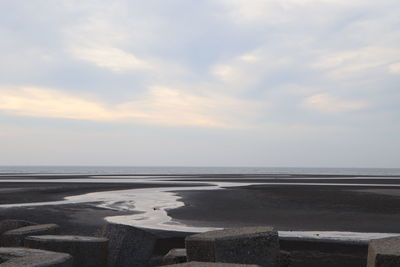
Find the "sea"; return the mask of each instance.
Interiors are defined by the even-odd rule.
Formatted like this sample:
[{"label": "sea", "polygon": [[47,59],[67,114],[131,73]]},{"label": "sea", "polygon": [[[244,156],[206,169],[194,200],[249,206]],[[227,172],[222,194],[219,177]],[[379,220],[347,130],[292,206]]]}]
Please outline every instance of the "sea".
[{"label": "sea", "polygon": [[99,175],[177,175],[216,174],[255,174],[259,175],[266,174],[299,174],[322,175],[351,175],[374,176],[400,176],[400,168],[321,168],[287,167],[178,167],[169,167],[155,166],[151,167],[113,166],[0,166],[0,176],[11,175]]}]

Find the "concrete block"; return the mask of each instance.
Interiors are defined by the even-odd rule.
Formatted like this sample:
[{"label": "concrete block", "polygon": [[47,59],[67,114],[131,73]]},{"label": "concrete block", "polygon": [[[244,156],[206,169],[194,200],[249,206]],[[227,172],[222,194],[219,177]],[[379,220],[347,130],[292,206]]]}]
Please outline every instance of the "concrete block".
[{"label": "concrete block", "polygon": [[131,226],[110,223],[105,226],[103,230],[102,236],[109,239],[108,254],[108,267],[134,266],[147,266],[149,261],[152,256],[156,241],[156,236],[147,231]]},{"label": "concrete block", "polygon": [[3,246],[0,250],[0,266],[3,267],[53,267],[72,267],[73,259],[71,255],[64,253],[60,253],[41,250],[24,248],[5,248]]},{"label": "concrete block", "polygon": [[188,261],[213,262],[237,263],[244,264],[256,264],[265,267],[274,267],[279,266],[279,244],[278,233],[271,227],[244,227],[213,231],[193,235],[186,238],[186,245]]},{"label": "concrete block", "polygon": [[281,249],[279,256],[279,267],[289,267],[291,263],[291,260],[290,253],[286,251],[282,251]]},{"label": "concrete block", "polygon": [[107,267],[108,239],[95,237],[83,236],[61,235],[41,235],[39,236],[30,236],[26,237],[24,243],[25,247],[67,253],[73,256],[74,267]]},{"label": "concrete block", "polygon": [[238,264],[232,263],[224,263],[206,262],[186,262],[188,263],[183,263],[170,265],[166,265],[165,267],[169,266],[170,267],[259,267],[259,265]]},{"label": "concrete block", "polygon": [[0,235],[7,231],[23,227],[32,225],[36,225],[36,223],[31,222],[23,220],[4,220],[0,221]]},{"label": "concrete block", "polygon": [[3,234],[0,238],[2,246],[10,247],[14,247],[23,246],[24,240],[27,236],[35,235],[56,234],[59,232],[59,226],[55,224],[40,224],[42,225],[37,225],[27,226],[8,231],[4,233]]},{"label": "concrete block", "polygon": [[148,265],[148,267],[162,266],[167,265],[163,263],[163,256],[155,255],[149,260]]},{"label": "concrete block", "polygon": [[369,241],[368,252],[368,258],[367,267],[396,267],[400,266],[400,237],[390,237],[392,238],[377,239]]},{"label": "concrete block", "polygon": [[336,239],[312,239],[301,237],[284,237],[280,236],[279,239],[281,254],[282,256],[282,251],[286,251],[290,253],[290,266],[301,266],[336,267],[340,266],[353,267],[366,267],[367,263],[368,246],[368,242],[358,242]]},{"label": "concrete block", "polygon": [[171,250],[164,256],[162,261],[163,265],[167,265],[181,263],[187,262],[187,258],[186,249],[182,249],[173,249]]}]

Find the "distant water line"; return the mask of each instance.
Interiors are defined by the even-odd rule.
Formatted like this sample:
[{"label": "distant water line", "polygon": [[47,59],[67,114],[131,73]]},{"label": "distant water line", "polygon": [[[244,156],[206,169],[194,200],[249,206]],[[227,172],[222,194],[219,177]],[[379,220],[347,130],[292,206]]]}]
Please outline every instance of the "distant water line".
[{"label": "distant water line", "polygon": [[176,175],[189,174],[193,175],[200,174],[292,174],[337,175],[375,175],[400,176],[400,168],[322,168],[300,167],[178,167],[151,167],[111,166],[107,166],[103,167],[99,166],[0,166],[0,176],[8,175],[12,174],[17,175],[29,174],[46,175],[114,175],[122,174],[142,175]]}]

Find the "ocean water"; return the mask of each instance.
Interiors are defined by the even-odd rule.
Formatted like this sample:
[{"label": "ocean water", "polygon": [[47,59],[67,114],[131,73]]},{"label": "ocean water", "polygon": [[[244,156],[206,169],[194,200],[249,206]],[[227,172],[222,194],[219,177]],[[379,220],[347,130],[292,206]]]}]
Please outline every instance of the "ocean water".
[{"label": "ocean water", "polygon": [[400,176],[400,168],[308,168],[286,167],[140,167],[118,166],[36,166],[0,166],[0,175],[53,175],[57,174],[62,175],[183,175],[188,174],[192,175],[197,174],[287,174],[342,175],[357,175],[380,176]]}]

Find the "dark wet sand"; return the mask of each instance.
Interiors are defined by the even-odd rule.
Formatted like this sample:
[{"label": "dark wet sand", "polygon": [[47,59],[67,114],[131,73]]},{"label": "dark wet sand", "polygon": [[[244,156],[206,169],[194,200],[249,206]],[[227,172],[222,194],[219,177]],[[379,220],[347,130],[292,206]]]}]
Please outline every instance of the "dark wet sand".
[{"label": "dark wet sand", "polygon": [[270,225],[280,230],[316,230],[372,232],[400,232],[400,189],[332,186],[311,186],[254,185],[238,188],[228,188],[224,190],[212,191],[177,191],[185,206],[168,212],[171,217],[193,225],[202,226],[232,227],[246,225]]}]

